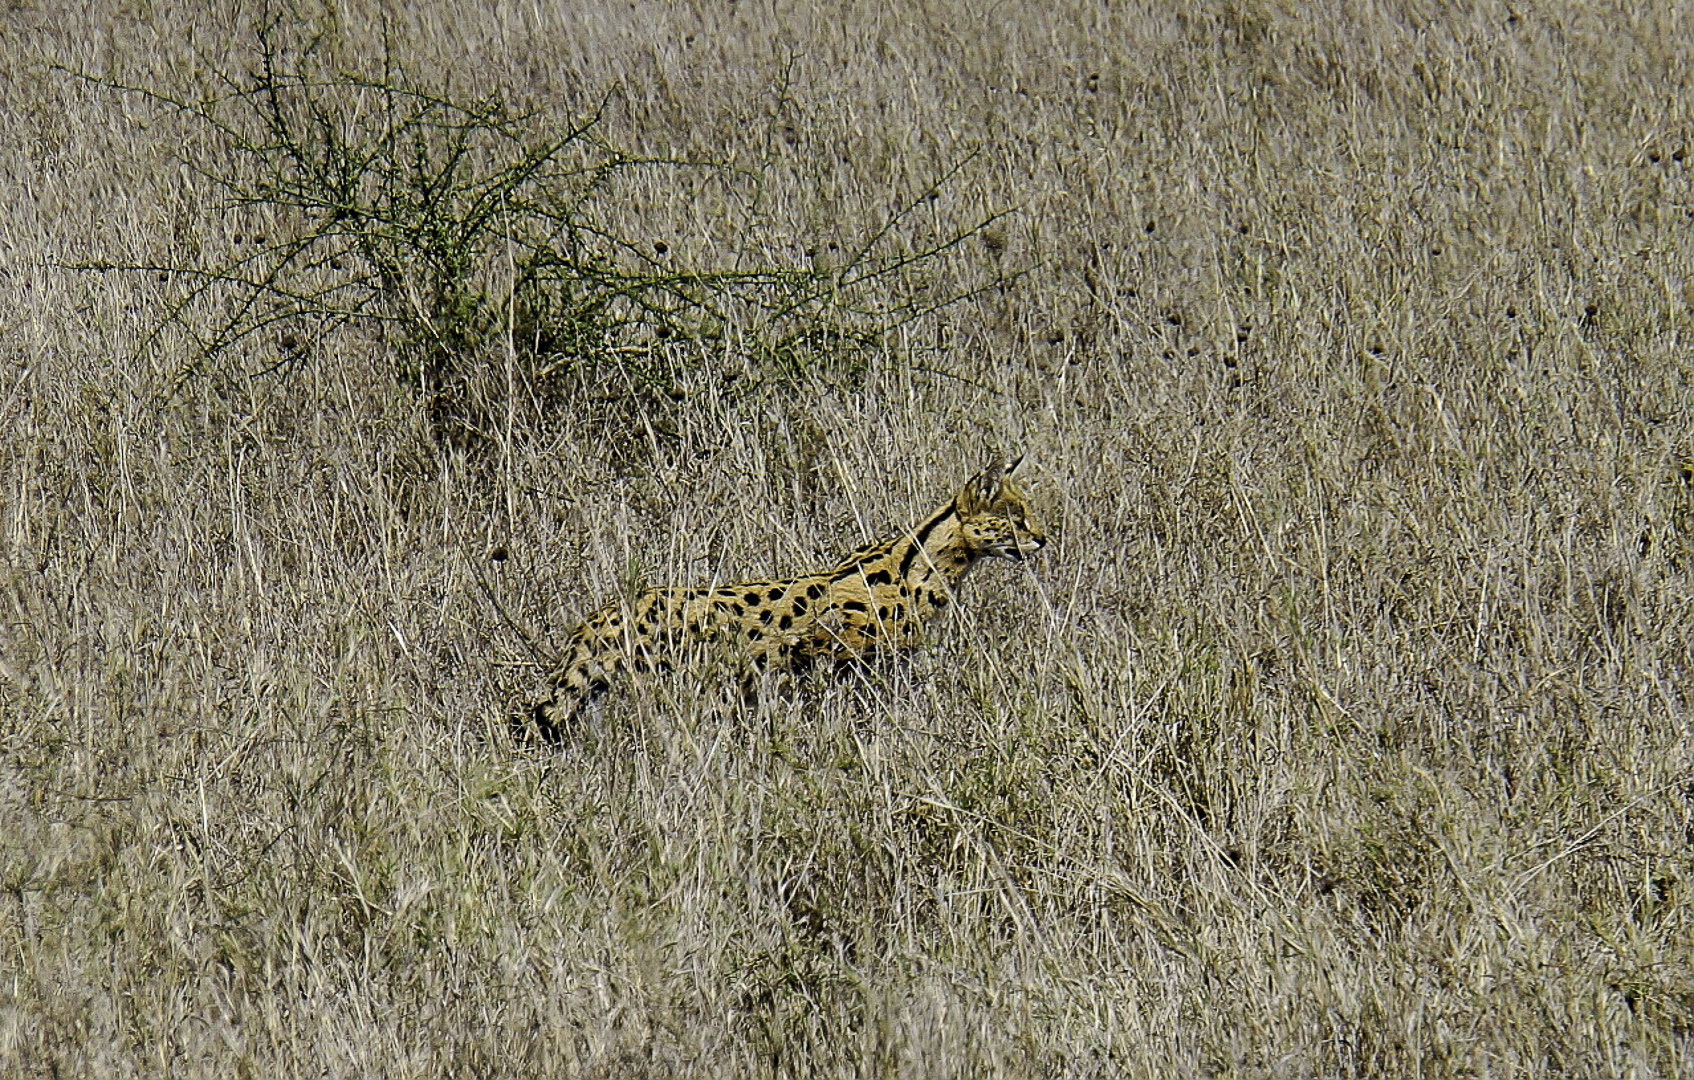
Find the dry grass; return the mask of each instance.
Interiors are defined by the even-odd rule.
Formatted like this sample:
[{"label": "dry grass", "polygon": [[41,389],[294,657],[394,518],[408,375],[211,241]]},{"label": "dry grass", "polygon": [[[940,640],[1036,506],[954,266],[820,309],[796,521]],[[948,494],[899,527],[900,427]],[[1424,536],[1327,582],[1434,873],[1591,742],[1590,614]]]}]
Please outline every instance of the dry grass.
[{"label": "dry grass", "polygon": [[[759,230],[737,235],[722,196],[637,179],[619,193],[624,229],[722,263],[789,260],[881,221],[890,200],[975,148],[981,154],[932,209],[942,225],[1014,206],[1002,228],[936,267],[941,288],[1002,261],[1036,273],[915,327],[856,381],[815,371],[793,391],[732,395],[733,346],[688,370],[685,400],[646,427],[586,402],[471,451],[438,451],[420,412],[355,336],[324,339],[289,373],[261,377],[262,354],[171,389],[190,354],[172,342],[129,361],[161,302],[155,281],[58,269],[77,259],[194,259],[258,224],[220,210],[173,160],[194,129],[54,69],[185,88],[241,54],[244,21],[162,2],[73,17],[24,1],[0,23],[0,999],[0,1064],[11,1075],[761,1075],[1670,1076],[1694,1070],[1694,749],[1688,724],[1694,488],[1689,336],[1694,327],[1694,124],[1687,112],[1688,27],[1668,9],[1245,3],[1210,9],[908,5],[566,5],[570,18],[498,1],[433,6],[387,28],[414,69],[578,108],[619,84],[609,132],[633,147],[765,163]],[[487,602],[477,577],[545,641],[628,582],[796,572],[925,511],[999,446],[1022,449],[1057,537],[1033,572],[990,566],[926,653],[857,681],[808,680],[745,708],[708,668],[612,698],[578,740],[546,753],[507,740],[501,708],[539,683],[522,638]],[[375,41],[374,5],[349,4],[342,25]]]}]

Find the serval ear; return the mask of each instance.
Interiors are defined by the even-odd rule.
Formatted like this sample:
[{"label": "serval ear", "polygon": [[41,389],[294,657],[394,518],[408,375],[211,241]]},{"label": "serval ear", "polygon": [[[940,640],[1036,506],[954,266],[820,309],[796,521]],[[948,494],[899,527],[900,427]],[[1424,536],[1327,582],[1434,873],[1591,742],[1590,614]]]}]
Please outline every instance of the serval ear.
[{"label": "serval ear", "polygon": [[992,505],[999,496],[1003,480],[1007,471],[1003,455],[996,455],[984,469],[968,481],[961,492],[960,508],[967,512]]},{"label": "serval ear", "polygon": [[1004,473],[1008,476],[1015,472],[1026,455],[1021,453],[1005,466]]}]

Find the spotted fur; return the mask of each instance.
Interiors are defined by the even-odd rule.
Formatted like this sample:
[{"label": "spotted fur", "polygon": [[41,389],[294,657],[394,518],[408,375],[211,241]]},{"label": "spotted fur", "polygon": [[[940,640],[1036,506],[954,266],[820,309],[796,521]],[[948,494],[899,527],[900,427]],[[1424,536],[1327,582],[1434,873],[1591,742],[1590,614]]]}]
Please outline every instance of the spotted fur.
[{"label": "spotted fur", "polygon": [[679,649],[694,641],[724,642],[760,668],[791,669],[818,662],[843,664],[917,644],[922,622],[950,603],[961,577],[984,556],[1020,561],[1038,552],[1046,542],[1044,528],[1009,475],[1022,458],[1008,465],[998,457],[960,489],[955,497],[912,529],[886,541],[855,550],[830,570],[789,579],[742,582],[714,587],[650,589],[629,601],[614,601],[591,614],[572,633],[550,697],[530,709],[531,719],[543,733],[554,733],[577,713],[583,702],[628,672],[639,674],[664,667]]}]

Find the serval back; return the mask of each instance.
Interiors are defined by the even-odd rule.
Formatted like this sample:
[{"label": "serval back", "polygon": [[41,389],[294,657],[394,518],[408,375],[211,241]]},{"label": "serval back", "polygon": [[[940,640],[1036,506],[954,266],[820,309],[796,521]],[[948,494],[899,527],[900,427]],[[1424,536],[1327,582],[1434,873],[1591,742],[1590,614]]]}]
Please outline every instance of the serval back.
[{"label": "serval back", "polygon": [[829,570],[784,580],[743,582],[712,587],[651,589],[628,601],[613,601],[590,615],[570,635],[566,652],[553,677],[554,693],[531,707],[529,718],[544,735],[555,736],[586,701],[629,671],[638,674],[662,668],[689,642],[712,641],[726,644],[759,668],[792,669],[819,662],[841,664],[863,660],[881,651],[905,649],[918,643],[922,622],[952,600],[956,586],[968,570],[985,556],[1020,561],[1037,553],[1046,543],[1044,528],[1009,475],[1022,458],[1008,464],[998,456],[950,500],[915,527],[891,539],[855,550]]}]

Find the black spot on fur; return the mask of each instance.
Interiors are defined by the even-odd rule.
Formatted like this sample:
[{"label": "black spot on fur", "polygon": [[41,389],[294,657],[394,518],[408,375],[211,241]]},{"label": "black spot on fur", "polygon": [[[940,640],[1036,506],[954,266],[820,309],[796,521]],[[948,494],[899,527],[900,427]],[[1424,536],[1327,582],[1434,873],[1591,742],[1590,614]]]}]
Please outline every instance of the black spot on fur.
[{"label": "black spot on fur", "polygon": [[755,605],[759,603],[761,599],[761,593],[754,591],[748,591],[742,598],[746,605]]},{"label": "black spot on fur", "polygon": [[815,583],[807,587],[806,594],[807,599],[814,600],[824,595],[828,588],[823,583]]},{"label": "black spot on fur", "polygon": [[767,594],[767,600],[773,603],[781,600],[785,592],[784,587],[772,587]]},{"label": "black spot on fur", "polygon": [[862,613],[868,612],[868,607],[866,603],[856,600],[845,601],[841,606],[844,611],[854,611]]},{"label": "black spot on fur", "polygon": [[788,630],[792,625],[794,620],[791,615],[783,614],[778,621],[779,630]]},{"label": "black spot on fur", "polygon": [[887,568],[883,568],[872,573],[866,576],[866,582],[870,585],[874,586],[891,584],[893,581],[893,575]]}]

